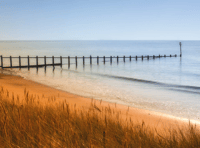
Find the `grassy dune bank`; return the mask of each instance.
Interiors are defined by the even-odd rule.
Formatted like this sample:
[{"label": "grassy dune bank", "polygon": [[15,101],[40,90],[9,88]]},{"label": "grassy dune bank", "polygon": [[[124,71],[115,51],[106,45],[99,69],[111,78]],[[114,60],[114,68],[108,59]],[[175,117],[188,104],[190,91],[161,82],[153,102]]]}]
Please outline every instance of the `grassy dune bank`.
[{"label": "grassy dune bank", "polygon": [[200,147],[200,132],[192,125],[188,125],[184,130],[180,128],[174,129],[169,129],[163,133],[159,133],[157,129],[153,129],[144,123],[133,122],[130,117],[123,121],[121,113],[108,107],[104,107],[100,108],[93,102],[90,103],[90,108],[86,110],[78,108],[74,105],[70,105],[64,101],[58,103],[55,98],[48,98],[48,101],[44,104],[39,101],[43,98],[38,98],[24,91],[24,98],[21,99],[12,95],[8,91],[1,87],[0,96],[0,143],[1,147],[154,147]]}]

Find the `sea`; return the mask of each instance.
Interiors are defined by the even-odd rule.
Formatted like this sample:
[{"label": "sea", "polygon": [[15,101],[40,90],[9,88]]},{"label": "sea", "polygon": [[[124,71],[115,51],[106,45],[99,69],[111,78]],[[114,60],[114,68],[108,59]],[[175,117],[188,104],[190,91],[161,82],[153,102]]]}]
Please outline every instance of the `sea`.
[{"label": "sea", "polygon": [[[42,57],[46,56],[48,57],[66,57],[70,56],[70,69],[68,66],[68,58],[63,58],[63,66],[47,67],[46,69],[43,67],[37,69],[33,68],[28,69],[24,68],[20,69],[16,68],[1,70],[1,73],[8,74],[17,75],[29,80],[44,84],[54,88],[85,97],[116,103],[138,108],[161,113],[182,119],[200,121],[200,41],[183,41],[179,40],[165,41],[160,40],[156,41],[124,40],[53,40],[35,40],[31,41],[22,40],[18,41],[0,41],[0,54],[4,57],[26,57],[28,56],[33,57],[37,56]],[[82,58],[78,58],[78,63],[76,67],[74,56],[87,57],[91,56],[94,57],[100,56],[112,57],[147,56],[160,55],[177,55],[177,57],[156,58],[144,59],[138,59],[132,58],[131,61],[127,58],[123,62],[123,58],[120,58],[118,63],[116,58],[113,58],[111,64],[110,58],[106,58],[105,65],[101,57],[98,65],[95,57],[90,65],[90,58],[85,58],[85,66]],[[4,59],[4,66],[10,66],[10,58]],[[13,66],[18,66],[18,58],[13,58]],[[36,65],[35,58],[30,58],[30,65]],[[180,57],[180,49],[179,42],[182,42],[182,57]],[[27,65],[27,57],[22,60],[22,65]],[[39,64],[44,64],[44,59],[39,57]],[[47,63],[51,63],[52,59],[47,57]],[[59,63],[61,59],[55,58],[55,63]]]}]

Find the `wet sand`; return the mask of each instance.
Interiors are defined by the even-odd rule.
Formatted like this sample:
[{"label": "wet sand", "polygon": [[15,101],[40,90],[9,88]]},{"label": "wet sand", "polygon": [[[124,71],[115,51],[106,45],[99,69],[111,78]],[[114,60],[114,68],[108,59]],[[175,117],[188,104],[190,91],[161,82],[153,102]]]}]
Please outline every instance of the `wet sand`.
[{"label": "wet sand", "polygon": [[182,126],[188,126],[189,121],[183,121],[177,118],[164,114],[146,110],[140,109],[135,108],[122,105],[113,103],[109,103],[104,101],[94,100],[90,98],[85,98],[81,96],[75,95],[64,91],[58,90],[48,86],[31,81],[18,76],[0,74],[0,87],[3,87],[4,90],[9,90],[7,91],[15,95],[18,95],[20,99],[24,97],[24,91],[29,92],[30,95],[37,95],[44,103],[49,100],[44,98],[55,97],[59,102],[59,100],[63,101],[64,100],[71,105],[75,105],[76,103],[76,107],[80,109],[89,109],[91,106],[91,102],[95,102],[96,106],[100,108],[105,107],[109,107],[113,110],[121,112],[121,118],[125,120],[131,118],[132,121],[141,124],[141,123],[145,123],[145,125],[153,129],[155,129],[155,128],[159,131],[165,131],[163,130],[182,128]]}]

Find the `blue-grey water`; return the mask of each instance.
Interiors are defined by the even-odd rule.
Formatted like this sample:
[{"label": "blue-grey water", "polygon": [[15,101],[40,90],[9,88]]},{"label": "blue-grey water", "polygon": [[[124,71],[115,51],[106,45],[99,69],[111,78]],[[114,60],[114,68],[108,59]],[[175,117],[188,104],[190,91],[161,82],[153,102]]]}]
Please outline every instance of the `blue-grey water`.
[{"label": "blue-grey water", "polygon": [[[200,41],[182,41],[182,58],[178,57],[172,57],[151,59],[137,60],[133,59],[130,61],[126,58],[125,64],[121,58],[118,64],[115,58],[110,65],[110,59],[106,59],[105,66],[101,58],[98,66],[96,59],[92,59],[92,67],[89,62],[89,59],[85,59],[85,66],[83,67],[82,59],[78,59],[78,67],[75,66],[75,59],[71,59],[70,69],[68,69],[68,60],[63,58],[63,67],[56,66],[54,72],[51,66],[46,68],[46,74],[44,68],[39,68],[38,71],[34,68],[29,69],[11,69],[2,71],[2,73],[11,73],[15,75],[19,75],[25,78],[63,90],[72,93],[91,98],[104,100],[110,102],[115,102],[121,104],[168,114],[189,119],[200,120],[200,50]],[[12,56],[53,56],[57,57],[61,56],[66,57],[83,56],[88,57],[91,55],[94,57],[101,56],[130,56],[152,55],[173,55],[177,54],[179,56],[180,52],[179,41],[0,41],[0,54],[5,57]],[[9,59],[4,59],[4,66],[9,66]],[[13,66],[18,65],[18,59],[13,59]],[[27,65],[27,59],[22,59],[22,64]],[[43,64],[45,59],[39,59],[39,64]],[[35,59],[31,59],[31,64],[36,64]],[[46,61],[51,64],[51,58]],[[55,59],[58,64],[60,59]]]}]

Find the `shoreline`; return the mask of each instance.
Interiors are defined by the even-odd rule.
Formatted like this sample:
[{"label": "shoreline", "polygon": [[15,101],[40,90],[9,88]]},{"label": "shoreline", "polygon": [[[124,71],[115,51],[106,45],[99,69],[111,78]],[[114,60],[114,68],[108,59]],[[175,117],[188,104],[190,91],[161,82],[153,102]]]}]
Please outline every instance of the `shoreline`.
[{"label": "shoreline", "polygon": [[[40,101],[46,101],[48,100],[44,98],[52,97],[56,97],[58,101],[61,101],[66,100],[66,102],[72,105],[76,105],[79,109],[83,108],[88,109],[90,108],[91,102],[95,102],[97,106],[104,107],[110,107],[110,108],[115,110],[120,111],[122,118],[127,119],[127,116],[131,118],[131,120],[139,123],[143,123],[143,122],[148,126],[163,131],[164,129],[175,128],[189,125],[189,120],[157,112],[145,110],[146,109],[140,109],[119,104],[106,102],[106,101],[95,100],[90,98],[86,98],[81,96],[76,95],[60,90],[29,80],[27,80],[19,76],[16,76],[4,74],[0,74],[0,87],[2,87],[10,92],[14,93],[14,95],[19,95],[19,97],[23,97],[24,96],[24,92],[25,90],[31,94],[36,95],[43,100]],[[190,123],[200,124],[196,121],[194,121],[190,120]]]}]

